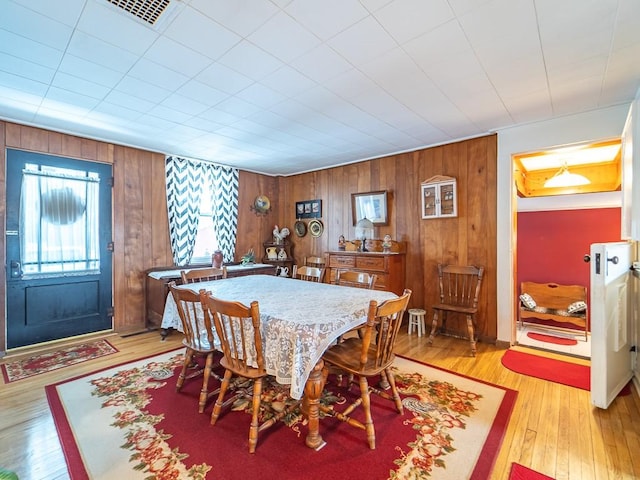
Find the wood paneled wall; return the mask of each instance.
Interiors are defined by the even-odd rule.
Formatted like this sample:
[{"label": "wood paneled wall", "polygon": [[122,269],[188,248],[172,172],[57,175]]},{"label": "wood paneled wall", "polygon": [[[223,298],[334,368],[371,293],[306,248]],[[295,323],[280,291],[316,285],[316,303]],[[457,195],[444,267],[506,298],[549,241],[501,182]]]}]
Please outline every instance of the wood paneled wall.
[{"label": "wood paneled wall", "polygon": [[[351,213],[351,193],[385,190],[389,192],[389,225],[375,228],[376,239],[388,233],[393,239],[405,242],[407,248],[406,287],[413,290],[411,307],[426,308],[431,316],[430,306],[438,300],[437,263],[472,264],[484,266],[486,271],[479,304],[478,331],[482,339],[493,342],[497,337],[496,298],[496,162],[497,135],[483,137],[294,176],[280,178],[278,211],[279,225],[291,228],[295,221],[295,201],[322,199],[322,221],[325,228],[322,236],[316,239],[308,234],[302,238],[293,235],[294,255],[299,262],[306,255],[321,255],[328,250],[336,250],[339,235],[344,235],[347,239],[354,238],[355,231]],[[445,175],[457,178],[458,218],[422,220],[421,215],[421,198],[420,183],[435,175]],[[464,337],[466,330],[463,321],[448,321],[448,328]]]},{"label": "wood paneled wall", "polygon": [[[272,241],[272,232],[274,225],[278,223],[279,213],[278,206],[280,202],[278,190],[278,178],[244,171],[240,171],[239,182],[239,198],[238,229],[236,245],[236,261],[240,261],[241,257],[251,248],[255,251],[256,261],[260,263],[265,253],[262,242]],[[255,198],[260,195],[266,195],[271,201],[271,210],[267,215],[261,216],[254,213],[250,208],[254,203]]]},{"label": "wood paneled wall", "polygon": [[[144,330],[144,291],[145,271],[151,267],[172,265],[173,261],[169,242],[164,165],[165,154],[141,150],[7,122],[0,122],[0,247],[1,262],[6,265],[5,230],[6,194],[5,166],[6,162],[6,147],[78,159],[112,164],[114,178],[113,201],[113,233],[115,245],[113,264],[114,329],[121,333]],[[270,238],[274,216],[257,217],[249,208],[258,194],[268,195],[276,212],[278,203],[277,178],[240,171],[240,181],[237,259],[250,248],[254,248],[258,256],[262,253],[262,242]],[[6,349],[6,268],[0,272],[0,352]]]},{"label": "wood paneled wall", "polygon": [[[262,243],[271,239],[271,232],[275,224],[292,228],[295,221],[295,201],[322,198],[324,233],[319,239],[308,235],[300,239],[292,233],[293,255],[300,260],[307,255],[322,255],[326,250],[336,250],[339,234],[353,239],[354,233],[351,216],[351,193],[384,190],[389,192],[389,225],[375,229],[378,239],[387,234],[407,244],[407,268],[406,285],[414,291],[411,306],[428,308],[437,299],[436,266],[438,262],[484,264],[487,273],[481,295],[478,331],[486,340],[495,340],[497,331],[496,314],[496,135],[484,137],[290,177],[272,177],[245,171],[240,172],[239,210],[236,261],[249,249],[254,248],[258,262],[264,254]],[[0,254],[5,265],[5,213],[6,209],[5,148],[14,148],[112,164],[115,183],[113,194],[114,251],[114,329],[122,333],[144,329],[144,273],[148,268],[173,264],[169,245],[165,190],[164,161],[166,155],[11,123],[0,122]],[[459,217],[452,219],[422,220],[420,213],[420,182],[436,174],[453,176],[458,179]],[[6,312],[6,268],[0,274],[0,351],[5,351]],[[270,197],[272,209],[266,216],[258,216],[249,209],[257,195]],[[463,334],[465,330],[462,322],[450,322],[449,326]]]}]

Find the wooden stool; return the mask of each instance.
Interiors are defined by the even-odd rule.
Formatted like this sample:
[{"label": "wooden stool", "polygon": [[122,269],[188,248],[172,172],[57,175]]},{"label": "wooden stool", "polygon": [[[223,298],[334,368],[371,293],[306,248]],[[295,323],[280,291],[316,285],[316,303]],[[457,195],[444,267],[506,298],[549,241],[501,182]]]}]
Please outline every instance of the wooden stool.
[{"label": "wooden stool", "polygon": [[424,332],[426,336],[425,323],[425,319],[424,319],[426,312],[424,309],[413,308],[408,310],[409,314],[408,333],[410,336],[415,326],[419,338]]}]

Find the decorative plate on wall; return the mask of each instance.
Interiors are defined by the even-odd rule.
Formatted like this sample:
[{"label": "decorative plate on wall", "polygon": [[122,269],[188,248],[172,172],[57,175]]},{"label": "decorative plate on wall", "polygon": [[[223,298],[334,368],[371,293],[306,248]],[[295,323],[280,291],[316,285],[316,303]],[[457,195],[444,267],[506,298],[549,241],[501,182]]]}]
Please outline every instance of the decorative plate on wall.
[{"label": "decorative plate on wall", "polygon": [[303,221],[299,220],[295,222],[294,226],[294,230],[297,236],[299,237],[303,237],[306,235],[307,229],[306,225]]},{"label": "decorative plate on wall", "polygon": [[269,211],[271,207],[269,198],[265,195],[260,195],[255,198],[253,205],[250,206],[251,210],[255,212],[257,216],[258,215],[266,215]]},{"label": "decorative plate on wall", "polygon": [[322,235],[323,231],[323,226],[322,222],[316,219],[309,221],[309,230],[310,234],[314,237],[319,237]]}]

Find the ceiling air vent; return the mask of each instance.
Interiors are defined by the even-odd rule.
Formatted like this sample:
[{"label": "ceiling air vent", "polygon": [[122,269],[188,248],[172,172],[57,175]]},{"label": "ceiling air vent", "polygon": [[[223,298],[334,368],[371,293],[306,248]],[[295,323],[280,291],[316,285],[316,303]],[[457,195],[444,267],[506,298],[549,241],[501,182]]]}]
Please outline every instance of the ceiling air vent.
[{"label": "ceiling air vent", "polygon": [[148,24],[153,26],[169,6],[171,2],[170,0],[106,0],[110,3],[120,8],[126,12],[133,15]]}]

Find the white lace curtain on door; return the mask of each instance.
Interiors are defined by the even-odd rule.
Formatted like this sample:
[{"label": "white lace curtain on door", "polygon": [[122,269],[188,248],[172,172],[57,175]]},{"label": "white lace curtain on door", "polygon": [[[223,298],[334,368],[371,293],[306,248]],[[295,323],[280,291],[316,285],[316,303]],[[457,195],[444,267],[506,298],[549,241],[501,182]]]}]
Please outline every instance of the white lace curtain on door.
[{"label": "white lace curtain on door", "polygon": [[22,270],[25,276],[67,273],[77,273],[98,272],[100,268],[99,247],[99,176],[81,171],[44,167],[40,170],[34,165],[32,170],[28,167],[23,171],[20,210],[20,229]]}]

